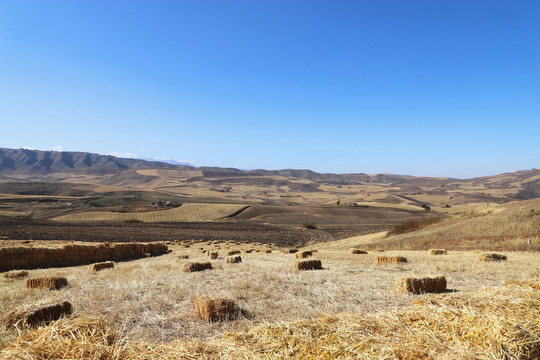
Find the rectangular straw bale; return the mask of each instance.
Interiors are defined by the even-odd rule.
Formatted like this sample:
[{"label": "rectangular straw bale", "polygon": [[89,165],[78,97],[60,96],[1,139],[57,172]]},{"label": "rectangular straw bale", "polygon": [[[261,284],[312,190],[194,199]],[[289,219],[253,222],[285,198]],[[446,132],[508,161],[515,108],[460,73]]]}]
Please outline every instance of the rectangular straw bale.
[{"label": "rectangular straw bale", "polygon": [[11,271],[4,273],[4,277],[10,279],[18,279],[26,277],[28,275],[28,271],[20,270],[15,270]]},{"label": "rectangular straw bale", "polygon": [[236,304],[232,300],[220,298],[221,299],[211,299],[204,297],[199,297],[195,299],[195,307],[197,315],[199,318],[209,322],[226,321],[235,319],[237,316],[237,311]]},{"label": "rectangular straw bale", "polygon": [[407,293],[417,294],[426,293],[441,292],[446,290],[447,283],[445,277],[441,276],[440,277],[430,278],[406,278],[398,279],[395,283],[395,288],[398,292]]},{"label": "rectangular straw bale", "polygon": [[242,261],[242,260],[241,256],[230,256],[226,258],[226,263],[241,263]]},{"label": "rectangular straw bale", "polygon": [[100,263],[91,264],[90,266],[90,269],[95,272],[100,271],[103,269],[107,269],[114,268],[114,263],[112,262],[102,262]]},{"label": "rectangular straw bale", "polygon": [[9,313],[6,318],[5,323],[6,327],[14,326],[15,327],[36,327],[41,324],[57,320],[62,317],[71,315],[72,311],[72,305],[67,301],[57,301],[57,302],[36,306],[32,308],[23,310],[16,310]]},{"label": "rectangular straw bale", "polygon": [[210,262],[203,263],[193,262],[191,263],[185,263],[182,268],[183,273],[184,272],[194,272],[203,271],[207,269],[212,269],[212,266]]},{"label": "rectangular straw bale", "polygon": [[428,253],[431,255],[445,255],[447,254],[447,250],[443,249],[429,249]]},{"label": "rectangular straw bale", "polygon": [[239,250],[232,250],[228,252],[227,251],[227,256],[237,255],[241,254],[241,251]]},{"label": "rectangular straw bale", "polygon": [[378,256],[376,260],[377,265],[397,264],[402,263],[406,263],[408,262],[406,258],[401,256],[392,256],[394,257],[386,256]]},{"label": "rectangular straw bale", "polygon": [[302,261],[297,261],[292,264],[292,269],[304,271],[302,270],[318,270],[322,269],[322,264],[320,260],[300,260]]},{"label": "rectangular straw bale", "polygon": [[218,252],[212,251],[210,251],[209,254],[210,259],[212,259],[213,260],[218,258]]},{"label": "rectangular straw bale", "polygon": [[494,253],[487,253],[485,254],[480,254],[479,256],[479,260],[484,261],[502,261],[507,260],[507,256]]},{"label": "rectangular straw bale", "polygon": [[351,248],[350,250],[349,248],[349,253],[352,254],[367,254],[367,251],[356,248]]},{"label": "rectangular straw bale", "polygon": [[311,257],[313,255],[312,251],[303,251],[301,252],[297,252],[295,256],[296,256],[297,259],[306,258]]},{"label": "rectangular straw bale", "polygon": [[264,250],[261,251],[264,253],[272,253],[272,250],[268,249]]},{"label": "rectangular straw bale", "polygon": [[41,289],[58,290],[68,285],[68,280],[64,277],[43,277],[41,278],[37,278],[27,279],[25,285],[26,288],[36,288]]},{"label": "rectangular straw bale", "polygon": [[178,258],[181,259],[189,259],[189,255],[179,255]]}]

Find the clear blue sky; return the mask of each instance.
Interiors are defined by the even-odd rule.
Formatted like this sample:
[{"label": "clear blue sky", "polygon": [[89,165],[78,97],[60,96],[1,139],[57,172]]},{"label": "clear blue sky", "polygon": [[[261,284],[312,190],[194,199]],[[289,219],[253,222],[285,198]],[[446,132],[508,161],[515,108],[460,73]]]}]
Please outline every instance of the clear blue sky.
[{"label": "clear blue sky", "polygon": [[440,0],[304,1],[286,0],[206,1],[202,0],[156,1],[50,1],[0,0],[0,147],[52,149],[191,161],[197,165],[276,169],[307,168],[320,172],[390,173],[465,178],[540,167],[540,0]]}]

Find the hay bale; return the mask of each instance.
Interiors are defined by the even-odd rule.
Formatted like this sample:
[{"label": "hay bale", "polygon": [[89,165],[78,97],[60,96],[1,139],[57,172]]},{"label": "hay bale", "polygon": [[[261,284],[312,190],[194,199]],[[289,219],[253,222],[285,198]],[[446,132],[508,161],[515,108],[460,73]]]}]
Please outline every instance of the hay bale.
[{"label": "hay bale", "polygon": [[266,249],[267,250],[262,250],[263,253],[272,253],[272,250]]},{"label": "hay bale", "polygon": [[41,278],[37,278],[27,279],[25,285],[26,288],[36,288],[41,289],[58,290],[68,285],[68,280],[64,277],[43,277]]},{"label": "hay bale", "polygon": [[367,251],[358,249],[356,248],[351,248],[350,250],[349,248],[349,253],[352,254],[367,254]]},{"label": "hay bale", "polygon": [[203,271],[208,269],[212,269],[212,266],[210,262],[203,263],[193,262],[191,263],[185,263],[182,268],[183,273],[184,272],[194,272]]},{"label": "hay bale", "polygon": [[227,251],[227,256],[237,255],[241,254],[241,251],[239,250],[232,250],[228,252]]},{"label": "hay bale", "polygon": [[428,252],[431,255],[445,255],[447,254],[447,250],[443,249],[429,249]]},{"label": "hay bale", "polygon": [[211,322],[234,320],[237,316],[238,313],[236,305],[233,300],[225,299],[211,299],[204,297],[198,297],[195,301],[195,307],[197,315],[200,319]]},{"label": "hay bale", "polygon": [[479,260],[482,261],[503,261],[507,260],[507,256],[494,253],[487,253],[485,254],[480,254],[479,256]]},{"label": "hay bale", "polygon": [[244,253],[252,253],[253,251],[253,249],[248,249],[244,250]]},{"label": "hay bale", "polygon": [[181,259],[189,259],[189,255],[179,255],[178,258]]},{"label": "hay bale", "polygon": [[226,263],[241,263],[242,261],[242,260],[241,256],[230,256],[226,258]]},{"label": "hay bale", "polygon": [[218,252],[216,252],[212,251],[208,253],[211,260],[217,259],[218,257]]},{"label": "hay bale", "polygon": [[15,270],[11,271],[4,273],[4,277],[10,279],[18,279],[26,277],[28,275],[28,271],[20,270]]},{"label": "hay bale", "polygon": [[313,255],[312,251],[303,251],[301,252],[297,252],[295,256],[296,256],[297,259],[306,258],[311,257]]},{"label": "hay bale", "polygon": [[292,248],[291,249],[287,249],[286,248],[285,253],[292,254],[298,252],[298,249]]},{"label": "hay bale", "polygon": [[0,240],[9,240],[9,237],[7,236],[0,236]]},{"label": "hay bale", "polygon": [[96,272],[100,271],[104,269],[109,269],[114,268],[114,263],[112,262],[104,262],[100,263],[90,264],[90,270],[94,272]]},{"label": "hay bale", "polygon": [[373,249],[372,252],[384,252],[384,249]]},{"label": "hay bale", "polygon": [[59,301],[53,303],[37,306],[33,308],[13,311],[7,315],[5,322],[6,328],[11,326],[18,327],[36,327],[41,324],[57,320],[62,317],[71,315],[72,311],[72,305],[67,301]]},{"label": "hay bale", "polygon": [[404,278],[396,280],[395,284],[395,288],[398,292],[407,293],[417,294],[426,293],[441,292],[446,290],[447,283],[445,277],[441,276],[440,277],[430,278]]},{"label": "hay bale", "polygon": [[375,262],[379,265],[398,264],[402,263],[406,263],[408,262],[406,258],[401,256],[392,256],[394,257],[386,256],[378,256]]},{"label": "hay bale", "polygon": [[322,264],[320,260],[303,260],[301,261],[297,261],[292,264],[292,269],[297,270],[303,271],[304,270],[318,270],[322,269]]}]

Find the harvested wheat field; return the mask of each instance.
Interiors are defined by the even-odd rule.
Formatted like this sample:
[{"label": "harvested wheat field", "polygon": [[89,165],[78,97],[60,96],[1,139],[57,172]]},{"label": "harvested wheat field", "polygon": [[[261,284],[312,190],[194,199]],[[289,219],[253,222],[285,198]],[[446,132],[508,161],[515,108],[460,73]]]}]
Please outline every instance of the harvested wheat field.
[{"label": "harvested wheat field", "polygon": [[[211,271],[183,273],[181,255],[188,255],[191,262],[207,262],[208,256],[191,249],[172,244],[173,253],[116,264],[114,271],[103,271],[88,275],[88,266],[29,270],[29,277],[65,276],[71,286],[55,291],[25,289],[22,281],[0,278],[0,319],[5,321],[8,310],[61,299],[68,301],[73,305],[73,319],[63,320],[36,331],[26,330],[19,335],[15,329],[0,329],[0,358],[13,354],[31,354],[31,359],[52,359],[75,358],[73,354],[86,354],[79,358],[91,358],[101,351],[102,359],[119,359],[232,358],[319,358],[324,359],[361,357],[388,358],[415,358],[438,359],[442,353],[448,358],[489,358],[488,354],[500,354],[502,347],[520,353],[530,336],[539,336],[538,311],[538,291],[529,286],[502,286],[506,281],[531,282],[535,284],[540,273],[539,253],[510,253],[506,262],[480,262],[475,252],[455,252],[443,257],[430,256],[426,251],[386,251],[388,256],[405,256],[411,261],[398,267],[383,267],[375,265],[376,254],[355,255],[345,251],[319,249],[317,256],[324,264],[324,270],[301,272],[290,269],[292,257],[278,252],[243,254],[241,266],[228,266],[225,259],[214,260]],[[424,278],[445,275],[448,290],[456,292],[440,295],[431,303],[431,294],[411,295],[395,292],[394,283],[402,277]],[[194,305],[198,297],[231,300],[242,310],[234,321],[207,322],[198,318]],[[473,328],[469,323],[484,306],[492,308],[487,317],[481,317],[483,329]],[[514,331],[513,322],[534,335],[524,335]],[[416,327],[418,339],[412,338],[406,326]],[[470,332],[460,335],[451,332],[456,328],[464,328]],[[59,334],[54,342],[46,340],[53,331]],[[473,336],[475,332],[484,334],[492,326],[489,337]],[[517,336],[525,336],[521,344],[510,341]],[[444,322],[448,312],[453,313],[452,322]],[[503,316],[499,307],[510,311]],[[208,251],[214,245],[203,245]],[[43,352],[35,353],[37,345]]]}]

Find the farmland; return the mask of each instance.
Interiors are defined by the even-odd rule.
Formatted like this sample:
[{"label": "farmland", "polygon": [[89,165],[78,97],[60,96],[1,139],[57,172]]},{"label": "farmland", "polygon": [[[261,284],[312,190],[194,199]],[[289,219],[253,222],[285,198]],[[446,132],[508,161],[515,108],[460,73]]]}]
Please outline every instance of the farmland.
[{"label": "farmland", "polygon": [[[368,318],[381,314],[390,314],[394,311],[407,311],[417,300],[428,301],[433,295],[412,296],[394,291],[394,281],[404,277],[446,276],[448,289],[453,292],[446,301],[456,301],[467,298],[476,299],[478,288],[493,297],[500,296],[515,296],[510,288],[499,290],[506,281],[535,279],[540,273],[540,263],[537,253],[506,252],[508,261],[487,263],[479,261],[478,252],[453,251],[446,255],[438,256],[430,255],[425,251],[385,251],[386,256],[404,256],[409,260],[406,264],[391,266],[376,265],[377,253],[354,255],[342,250],[320,248],[313,257],[322,261],[324,270],[305,272],[290,270],[295,254],[281,254],[275,246],[249,244],[217,243],[201,243],[190,248],[171,244],[172,253],[153,258],[118,263],[114,269],[91,275],[87,266],[51,269],[31,270],[29,277],[50,276],[65,276],[71,286],[54,292],[24,289],[24,282],[20,280],[2,280],[2,309],[9,309],[61,297],[74,305],[76,318],[86,321],[99,318],[114,332],[121,333],[124,340],[134,344],[140,342],[157,344],[152,346],[176,346],[181,349],[190,343],[178,343],[179,339],[188,339],[199,341],[208,358],[220,358],[220,352],[214,348],[226,345],[218,340],[228,332],[242,338],[250,331],[275,331],[276,340],[281,336],[277,328],[265,324],[289,324],[291,328],[307,326],[306,319],[312,319],[322,333],[330,330],[327,323],[332,317],[352,326],[354,314],[362,314]],[[194,299],[199,296],[230,298],[242,309],[242,316],[236,321],[209,323],[196,319],[193,307]],[[199,252],[198,247],[217,250],[221,255],[212,262],[213,269],[195,273],[184,273],[180,271],[182,264],[192,261],[208,261],[208,256]],[[273,249],[270,254],[260,252],[242,253],[242,264],[226,264],[224,256],[227,248],[250,249]],[[7,344],[18,335],[12,330],[2,330],[0,337],[3,344]],[[520,290],[524,302],[536,299],[534,290]],[[434,348],[432,356],[440,355],[452,350]],[[230,358],[241,358],[246,353],[231,351]],[[383,343],[397,351],[396,346],[380,338]],[[463,356],[476,354],[473,346]],[[179,260],[178,255],[188,255],[189,259]],[[227,335],[223,341],[230,341],[232,335]],[[340,340],[329,340],[340,346]],[[247,357],[258,358],[255,352]],[[486,354],[476,353],[482,359]],[[531,326],[524,322],[520,326]]]}]

